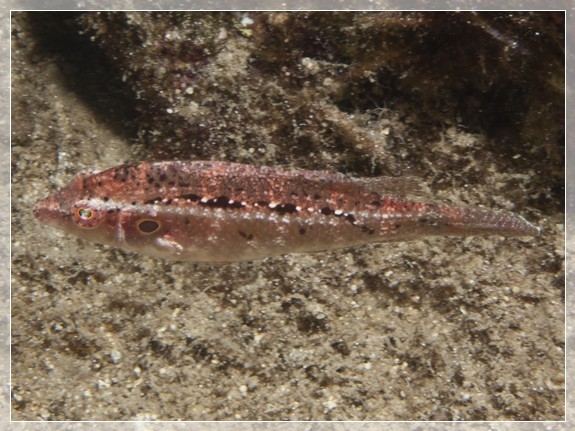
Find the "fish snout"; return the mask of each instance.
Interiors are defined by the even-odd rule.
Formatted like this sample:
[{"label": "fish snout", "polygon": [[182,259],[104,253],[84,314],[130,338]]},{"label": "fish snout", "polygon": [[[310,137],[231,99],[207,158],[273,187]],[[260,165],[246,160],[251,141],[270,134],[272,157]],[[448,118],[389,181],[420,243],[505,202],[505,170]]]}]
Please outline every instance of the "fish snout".
[{"label": "fish snout", "polygon": [[37,202],[34,206],[32,211],[34,216],[40,220],[42,220],[45,216],[47,208],[46,200],[42,200],[42,201]]},{"label": "fish snout", "polygon": [[52,226],[59,227],[63,222],[65,218],[65,214],[57,200],[52,196],[47,198],[40,201],[34,206],[32,210],[33,214],[37,219],[46,224]]}]

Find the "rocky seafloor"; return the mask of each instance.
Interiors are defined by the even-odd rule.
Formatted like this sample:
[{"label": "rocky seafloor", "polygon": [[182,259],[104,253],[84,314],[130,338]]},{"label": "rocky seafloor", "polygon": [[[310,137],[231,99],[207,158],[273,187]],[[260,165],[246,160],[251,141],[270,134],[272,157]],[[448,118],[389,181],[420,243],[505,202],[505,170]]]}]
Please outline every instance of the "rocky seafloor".
[{"label": "rocky seafloor", "polygon": [[[562,420],[564,413],[564,14],[560,12],[152,12],[17,12],[12,15],[12,346],[13,420]],[[166,262],[78,240],[40,225],[30,211],[35,202],[66,183],[78,171],[110,167],[128,161],[161,159],[222,160],[265,165],[334,170],[356,176],[418,176],[437,201],[515,211],[542,228],[542,236],[533,239],[451,238],[372,246],[317,254],[288,256],[226,266]]]}]

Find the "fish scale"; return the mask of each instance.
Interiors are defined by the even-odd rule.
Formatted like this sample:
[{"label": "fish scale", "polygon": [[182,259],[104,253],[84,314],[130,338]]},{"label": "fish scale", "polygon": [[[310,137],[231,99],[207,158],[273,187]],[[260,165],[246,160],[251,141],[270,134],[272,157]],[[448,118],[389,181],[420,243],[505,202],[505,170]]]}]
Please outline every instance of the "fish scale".
[{"label": "fish scale", "polygon": [[361,245],[369,243],[411,240],[429,236],[462,235],[536,236],[540,230],[521,217],[508,212],[443,205],[411,198],[416,188],[411,178],[355,178],[332,172],[262,167],[234,163],[203,161],[166,161],[161,162],[142,162],[115,167],[104,171],[78,174],[69,185],[38,203],[34,208],[34,214],[42,222],[74,234],[81,238],[163,258],[203,262],[229,262],[260,259],[279,254],[322,251]]}]

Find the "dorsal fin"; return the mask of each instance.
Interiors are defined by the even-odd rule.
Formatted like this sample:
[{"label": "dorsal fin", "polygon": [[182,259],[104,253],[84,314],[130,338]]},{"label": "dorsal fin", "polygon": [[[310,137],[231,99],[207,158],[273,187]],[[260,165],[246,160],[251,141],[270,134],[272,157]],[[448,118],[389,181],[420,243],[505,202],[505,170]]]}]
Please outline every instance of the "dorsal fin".
[{"label": "dorsal fin", "polygon": [[431,195],[426,187],[415,177],[388,177],[384,176],[376,177],[361,177],[357,178],[337,173],[331,173],[325,170],[325,175],[312,179],[319,185],[325,184],[326,188],[339,188],[349,193],[353,193],[372,192],[384,196],[410,200],[416,200],[429,199]]},{"label": "dorsal fin", "polygon": [[373,192],[383,195],[412,200],[418,200],[424,198],[428,198],[430,194],[427,189],[417,177],[406,176],[408,177],[390,177],[380,176],[382,177],[364,178],[366,177],[353,179],[353,180],[363,184],[365,188]]}]

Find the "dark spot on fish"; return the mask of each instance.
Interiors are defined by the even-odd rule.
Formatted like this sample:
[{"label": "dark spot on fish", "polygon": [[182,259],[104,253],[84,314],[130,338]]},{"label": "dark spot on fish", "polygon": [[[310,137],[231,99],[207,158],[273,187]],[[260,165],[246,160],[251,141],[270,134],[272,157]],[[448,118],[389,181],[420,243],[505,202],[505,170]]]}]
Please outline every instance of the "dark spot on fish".
[{"label": "dark spot on fish", "polygon": [[[439,222],[436,220],[425,217],[423,217],[417,220],[418,224],[424,226],[428,226],[438,228],[440,227],[440,222]],[[449,223],[446,223],[444,224],[449,226]]]},{"label": "dark spot on fish", "polygon": [[198,195],[194,194],[184,194],[186,195],[182,195],[178,196],[178,199],[187,200],[189,200],[193,202],[198,201],[202,198]]},{"label": "dark spot on fish", "polygon": [[254,235],[250,233],[247,233],[243,231],[239,230],[238,233],[244,238],[248,240],[252,240],[254,237]]},{"label": "dark spot on fish", "polygon": [[313,198],[316,200],[318,200],[322,198],[321,195],[320,195],[316,193],[317,194],[314,194]]},{"label": "dark spot on fish", "polygon": [[173,187],[174,185],[175,187],[175,181],[172,180],[168,182],[168,185]]},{"label": "dark spot on fish", "polygon": [[346,215],[345,216],[345,220],[351,223],[353,226],[358,227],[359,227],[355,218],[352,214],[348,214]]},{"label": "dark spot on fish", "polygon": [[152,184],[154,182],[154,178],[152,177],[148,177],[147,180],[148,184]]},{"label": "dark spot on fish", "polygon": [[156,204],[156,203],[160,202],[162,198],[160,196],[156,196],[156,197],[150,199],[144,202],[144,205]]},{"label": "dark spot on fish", "polygon": [[166,203],[164,204],[169,205],[172,203],[172,199],[168,199],[164,202],[162,203]]},{"label": "dark spot on fish", "polygon": [[97,183],[100,188],[102,185],[102,181],[98,181]]},{"label": "dark spot on fish", "polygon": [[148,219],[144,219],[142,220],[137,222],[137,226],[139,230],[143,233],[149,234],[154,232],[158,230],[160,226],[160,225],[157,221]]},{"label": "dark spot on fish", "polygon": [[298,212],[296,205],[287,203],[289,204],[284,204],[278,205],[273,209],[281,213],[294,213]]},{"label": "dark spot on fish", "polygon": [[161,173],[159,176],[159,180],[162,182],[165,182],[167,179],[167,175],[165,173]]},{"label": "dark spot on fish", "polygon": [[109,201],[109,197],[105,196],[101,199],[105,202],[108,202]]},{"label": "dark spot on fish", "polygon": [[219,207],[224,207],[228,205],[229,199],[227,196],[219,196],[208,201],[207,204],[212,206]]},{"label": "dark spot on fish", "polygon": [[157,182],[153,185],[155,185],[155,187],[159,189],[160,187],[161,189],[161,184],[158,182]]},{"label": "dark spot on fish", "polygon": [[136,201],[132,201],[131,204],[131,205],[135,205],[138,203]]},{"label": "dark spot on fish", "polygon": [[290,196],[296,198],[298,197],[298,193],[294,191],[293,190],[290,194]]},{"label": "dark spot on fish", "polygon": [[125,165],[117,168],[114,173],[114,179],[117,180],[121,181],[126,179],[129,177],[131,165]]},{"label": "dark spot on fish", "polygon": [[189,225],[190,224],[190,220],[187,218],[184,219],[184,224],[187,225]]},{"label": "dark spot on fish", "polygon": [[373,235],[375,232],[375,230],[366,226],[362,226],[361,229],[361,231],[368,234],[369,235]]},{"label": "dark spot on fish", "polygon": [[200,200],[200,205],[203,205],[211,207],[224,208],[241,208],[244,206],[238,201],[232,201],[229,197],[225,196],[220,196],[216,198],[210,199],[204,202],[199,196],[195,195],[185,195],[188,196],[193,196],[191,197],[197,196],[197,199],[190,199],[193,200]]},{"label": "dark spot on fish", "polygon": [[115,209],[110,209],[108,210],[107,211],[108,214],[114,213]]},{"label": "dark spot on fish", "polygon": [[263,201],[256,201],[257,205],[264,207],[269,206],[269,202],[265,201],[261,200]]},{"label": "dark spot on fish", "polygon": [[241,208],[244,206],[238,201],[233,201],[228,198],[229,197],[223,196],[222,195],[221,200],[222,206],[226,208]]},{"label": "dark spot on fish", "polygon": [[304,235],[306,233],[306,229],[302,227],[302,228],[299,229],[299,234]]},{"label": "dark spot on fish", "polygon": [[329,207],[324,207],[320,209],[320,213],[325,215],[329,215],[333,213],[333,209],[332,211]]},{"label": "dark spot on fish", "polygon": [[380,207],[382,204],[383,203],[379,200],[375,200],[371,202],[371,205],[376,207]]}]

